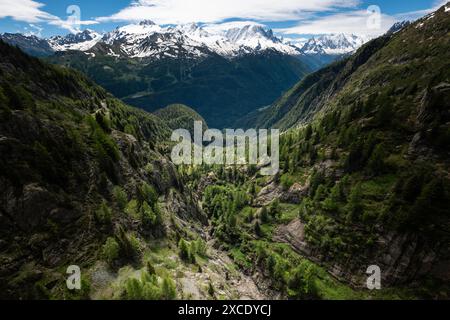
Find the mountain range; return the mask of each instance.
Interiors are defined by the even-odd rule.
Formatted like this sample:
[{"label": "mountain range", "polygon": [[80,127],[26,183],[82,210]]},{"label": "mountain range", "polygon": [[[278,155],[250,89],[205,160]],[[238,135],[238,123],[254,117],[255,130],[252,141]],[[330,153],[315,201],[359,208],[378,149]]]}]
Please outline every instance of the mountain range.
[{"label": "mountain range", "polygon": [[1,37],[7,43],[18,46],[26,52],[41,57],[46,56],[49,61],[80,70],[126,103],[152,112],[170,104],[185,104],[191,106],[204,117],[210,126],[219,128],[232,127],[235,122],[250,112],[270,104],[286,90],[307,74],[356,50],[366,40],[353,35],[325,35],[312,38],[303,45],[282,39],[274,35],[273,31],[257,23],[241,22],[207,25],[190,24],[171,26],[160,26],[147,19],[139,23],[124,26],[103,34],[88,29],[80,33],[42,39],[32,36],[5,34]]},{"label": "mountain range", "polygon": [[[136,71],[123,73],[122,86],[134,84],[129,76],[141,76],[145,69],[132,69],[134,64],[145,62],[145,58],[123,58],[105,55],[95,56],[76,51],[57,54],[57,58],[78,65],[77,70],[28,55],[19,49],[0,41],[0,299],[115,299],[138,300],[203,299],[278,299],[385,300],[450,299],[450,59],[450,7],[449,3],[435,12],[366,43],[355,52],[321,69],[306,75],[272,103],[248,114],[242,121],[249,127],[280,129],[280,172],[273,176],[261,176],[256,165],[174,165],[169,157],[174,143],[170,140],[171,130],[181,127],[192,131],[192,121],[209,121],[192,106],[172,104],[152,113],[127,105],[79,71],[88,58],[97,62],[86,69],[92,74],[111,68]],[[227,74],[229,68],[247,63],[246,67],[255,65],[254,54],[230,60],[220,56],[194,59],[208,64],[194,71],[210,70],[213,61],[216,73]],[[72,290],[67,286],[68,266],[75,265],[81,270],[81,290]],[[368,272],[374,267],[380,271],[380,290],[368,290]],[[271,52],[257,55],[259,63],[266,64],[286,56]],[[216,102],[226,98],[228,82],[215,83]],[[210,78],[192,77],[185,92],[201,93],[194,85]],[[164,58],[164,75],[169,74],[172,59]],[[148,66],[155,68],[157,62],[151,61]]]},{"label": "mountain range", "polygon": [[35,36],[26,36],[19,34],[2,34],[3,40],[10,44],[17,45],[31,54],[50,55],[56,52],[73,50],[85,52],[90,55],[100,52],[107,55],[134,58],[145,58],[160,59],[164,57],[201,57],[213,53],[229,58],[271,50],[280,53],[290,55],[328,55],[333,56],[347,54],[355,50],[368,40],[354,35],[337,34],[314,37],[303,43],[298,43],[294,41],[286,41],[274,35],[273,31],[259,24],[248,22],[238,22],[209,25],[190,24],[170,26],[159,26],[148,19],[139,23],[119,27],[110,32],[102,34],[88,29],[78,33],[65,36],[54,36],[47,39],[41,39]]}]

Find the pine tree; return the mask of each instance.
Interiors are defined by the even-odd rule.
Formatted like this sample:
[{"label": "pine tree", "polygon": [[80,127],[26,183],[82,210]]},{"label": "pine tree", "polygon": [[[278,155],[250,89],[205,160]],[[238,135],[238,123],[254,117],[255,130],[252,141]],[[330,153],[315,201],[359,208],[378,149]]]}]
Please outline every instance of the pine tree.
[{"label": "pine tree", "polygon": [[256,220],[254,224],[254,230],[255,234],[259,237],[263,235],[262,234],[261,225],[259,220]]},{"label": "pine tree", "polygon": [[215,290],[210,280],[208,287],[208,294],[212,297],[216,296],[215,295]]},{"label": "pine tree", "polygon": [[362,213],[363,209],[362,196],[361,186],[362,185],[358,184],[357,185],[353,187],[349,196],[347,207],[348,217],[351,221],[355,221],[356,218]]},{"label": "pine tree", "polygon": [[144,201],[140,209],[141,214],[141,218],[144,223],[149,225],[154,226],[156,225],[158,221],[158,217],[155,213],[154,211],[149,204],[145,201]]},{"label": "pine tree", "polygon": [[325,199],[327,190],[323,184],[321,184],[317,189],[315,194],[314,199],[315,202],[319,202]]},{"label": "pine tree", "polygon": [[265,206],[261,208],[260,214],[261,222],[263,223],[267,223],[269,221],[269,217],[267,208]]},{"label": "pine tree", "polygon": [[108,206],[107,202],[104,200],[100,206],[99,209],[96,210],[95,215],[97,222],[101,223],[102,224],[107,224],[111,223],[112,215],[112,211]]},{"label": "pine tree", "polygon": [[377,175],[382,174],[385,170],[384,158],[386,156],[384,148],[382,144],[378,144],[375,148],[370,158],[368,163],[368,167],[371,173],[375,175]]},{"label": "pine tree", "polygon": [[162,282],[161,291],[162,298],[166,300],[172,300],[176,299],[177,294],[176,290],[176,286],[174,281],[168,277],[164,277]]},{"label": "pine tree", "polygon": [[180,239],[178,246],[179,248],[179,254],[181,259],[187,262],[190,262],[191,257],[189,249],[188,244],[184,239]]},{"label": "pine tree", "polygon": [[126,193],[120,186],[116,186],[113,190],[113,199],[116,203],[120,210],[124,210],[126,206],[128,201],[128,197]]},{"label": "pine tree", "polygon": [[311,138],[313,131],[311,125],[308,125],[305,130],[305,140],[309,140]]},{"label": "pine tree", "polygon": [[149,275],[156,275],[156,271],[152,263],[150,262],[152,261],[147,261],[146,268]]}]

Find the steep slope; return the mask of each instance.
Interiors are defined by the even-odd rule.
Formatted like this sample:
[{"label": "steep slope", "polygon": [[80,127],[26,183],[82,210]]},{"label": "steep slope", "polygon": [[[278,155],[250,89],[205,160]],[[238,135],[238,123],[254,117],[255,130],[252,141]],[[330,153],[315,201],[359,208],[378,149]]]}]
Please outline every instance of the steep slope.
[{"label": "steep slope", "polygon": [[151,112],[170,104],[180,103],[194,107],[196,112],[202,115],[211,127],[222,128],[231,126],[236,119],[258,107],[270,104],[284,91],[309,72],[309,68],[297,58],[273,52],[258,54],[249,54],[233,59],[228,59],[215,54],[199,59],[184,58],[184,55],[180,56],[168,57],[158,60],[118,58],[96,53],[94,57],[78,52],[72,52],[64,54],[58,54],[50,59],[51,62],[72,67],[81,71],[119,98],[129,104]]},{"label": "steep slope", "polygon": [[[4,39],[31,52],[58,53],[49,61],[78,69],[126,103],[152,112],[166,105],[179,103],[193,106],[207,121],[210,126],[221,128],[234,126],[234,122],[250,112],[270,104],[285,91],[310,72],[318,69],[352,51],[362,44],[364,40],[355,36],[339,35],[314,37],[300,47],[276,37],[271,30],[259,24],[246,22],[234,22],[210,25],[193,24],[170,26],[160,26],[148,20],[140,23],[123,26],[102,35],[90,30],[64,36],[57,36],[46,40],[30,37],[9,35]],[[46,41],[48,42],[46,52],[41,50]],[[33,49],[34,44],[39,46]]]},{"label": "steep slope", "polygon": [[20,48],[25,52],[33,56],[40,57],[51,56],[54,52],[54,50],[47,40],[39,38],[33,35],[29,36],[21,35],[23,34],[17,34],[5,33],[0,35],[0,39],[9,44],[13,46],[16,46]]},{"label": "steep slope", "polygon": [[[207,217],[198,205],[196,196],[184,184],[176,168],[165,155],[169,153],[171,127],[185,127],[202,118],[189,107],[178,105],[170,106],[154,115],[125,105],[76,71],[51,65],[26,55],[20,50],[0,42],[0,299],[173,299],[178,298],[195,299],[263,299],[277,297],[278,293],[259,288],[253,279],[240,272],[224,252],[212,246],[213,242],[208,233]],[[66,283],[68,266],[78,266],[81,273],[81,290],[70,290]]]},{"label": "steep slope", "polygon": [[[292,297],[355,298],[354,292],[334,287],[324,274],[322,267],[333,277],[359,290],[355,297],[386,298],[435,298],[447,299],[450,295],[450,177],[449,144],[450,134],[450,10],[448,5],[395,33],[372,41],[346,60],[335,64],[307,77],[271,107],[260,111],[259,126],[275,126],[283,129],[280,148],[281,171],[275,178],[260,177],[254,168],[229,169],[204,167],[198,170],[216,182],[210,188],[192,181],[202,194],[205,211],[211,218],[215,235],[241,265],[255,276],[263,275],[272,279],[272,286]],[[378,266],[381,271],[382,290],[372,294],[365,290],[368,266]]]},{"label": "steep slope", "polygon": [[[423,78],[423,82],[435,76],[436,70],[429,68],[436,63],[440,69],[447,59],[446,51],[448,38],[443,20],[447,18],[445,10],[440,19],[436,19],[432,16],[427,17],[394,33],[389,33],[384,36],[369,42],[350,57],[325,68],[308,76],[290,90],[270,107],[246,117],[247,125],[270,126],[286,129],[311,119],[312,115],[336,103],[345,91],[358,89],[348,99],[366,100],[373,92],[381,92],[380,88],[371,86],[372,82],[381,85],[396,81],[402,68],[408,68],[408,78],[413,80]],[[436,38],[443,39],[442,43],[438,45]],[[388,70],[383,78],[380,74],[384,70]],[[411,66],[415,66],[415,71],[409,71]],[[428,47],[434,51],[428,53]],[[422,70],[426,70],[424,75]]]},{"label": "steep slope", "polygon": [[[19,50],[0,42],[0,213],[0,297],[5,298],[88,298],[91,293],[91,285],[96,285],[95,274],[88,270],[96,264],[114,280],[117,268],[131,263],[138,266],[148,245],[157,239],[171,239],[173,231],[170,220],[177,214],[200,224],[206,220],[196,206],[183,191],[175,168],[163,154],[170,129],[160,118],[125,105],[75,71],[49,65],[37,59],[28,57]],[[83,274],[83,289],[72,293],[65,286],[65,268],[74,264],[81,267]],[[101,263],[103,259],[111,263],[110,269]],[[115,293],[121,295],[121,291],[117,287]]]},{"label": "steep slope", "polygon": [[240,123],[245,126],[270,127],[277,127],[285,130],[300,123],[308,121],[330,101],[330,97],[341,90],[355,70],[365,63],[389,40],[389,36],[385,36],[371,41],[360,49],[352,56],[341,61],[336,62],[318,71],[307,76],[287,92],[271,106],[262,110],[254,112],[246,116]]}]

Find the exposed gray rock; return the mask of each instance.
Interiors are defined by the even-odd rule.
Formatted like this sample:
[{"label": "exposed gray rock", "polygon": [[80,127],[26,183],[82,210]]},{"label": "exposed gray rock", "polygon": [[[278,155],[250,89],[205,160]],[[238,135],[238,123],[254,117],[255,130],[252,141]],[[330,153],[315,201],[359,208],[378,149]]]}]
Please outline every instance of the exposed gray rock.
[{"label": "exposed gray rock", "polygon": [[430,274],[447,282],[450,276],[450,264],[447,260],[442,261],[437,257],[442,255],[443,247],[432,247],[424,241],[418,234],[390,232],[385,234],[380,234],[375,248],[369,252],[361,250],[358,254],[354,254],[348,261],[336,263],[330,256],[321,253],[319,249],[312,246],[305,239],[305,227],[300,219],[295,219],[288,224],[280,226],[274,235],[274,241],[287,243],[291,245],[294,250],[312,260],[325,266],[330,274],[339,279],[347,282],[356,287],[364,287],[367,279],[366,270],[371,265],[378,265],[382,272],[382,285],[388,286],[407,282],[413,279]]},{"label": "exposed gray rock", "polygon": [[268,205],[275,200],[280,198],[283,194],[282,188],[277,184],[273,181],[259,192],[254,202],[254,205],[260,207]]}]

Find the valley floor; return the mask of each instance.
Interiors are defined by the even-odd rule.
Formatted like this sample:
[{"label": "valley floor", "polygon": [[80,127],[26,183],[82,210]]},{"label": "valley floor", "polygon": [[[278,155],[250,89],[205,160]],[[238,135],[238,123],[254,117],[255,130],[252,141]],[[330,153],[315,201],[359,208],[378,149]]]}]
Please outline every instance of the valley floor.
[{"label": "valley floor", "polygon": [[[264,279],[258,279],[248,275],[241,271],[224,251],[214,248],[215,241],[211,240],[207,242],[208,258],[197,259],[197,265],[187,264],[179,258],[177,249],[173,249],[166,243],[162,243],[152,246],[151,250],[145,254],[153,264],[157,273],[162,275],[168,273],[177,282],[177,290],[180,294],[180,298],[196,300],[218,299],[225,300],[263,300],[280,298],[278,294],[268,289]],[[103,262],[98,262],[90,272],[92,290],[91,298],[95,300],[102,299],[119,299],[117,295],[126,280],[133,277],[139,279],[145,268],[136,270],[131,266],[126,266],[115,272],[111,271],[108,265]],[[213,284],[214,292],[209,291],[209,283]]]}]

